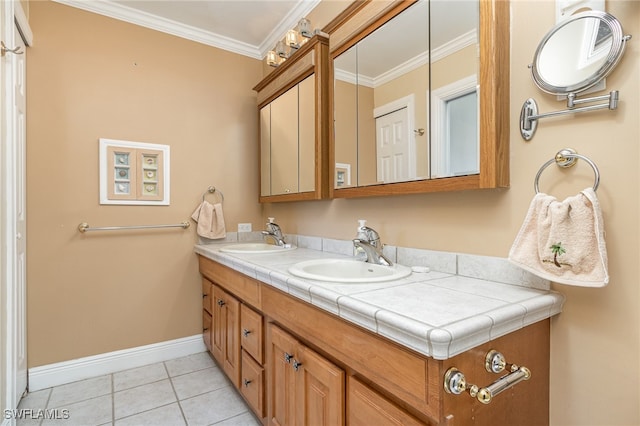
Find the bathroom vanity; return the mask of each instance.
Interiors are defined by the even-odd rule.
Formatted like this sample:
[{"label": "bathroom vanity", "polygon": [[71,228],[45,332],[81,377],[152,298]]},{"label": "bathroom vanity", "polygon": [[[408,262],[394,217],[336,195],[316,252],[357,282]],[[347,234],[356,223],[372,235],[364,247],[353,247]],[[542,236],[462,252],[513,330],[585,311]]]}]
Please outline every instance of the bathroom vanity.
[{"label": "bathroom vanity", "polygon": [[[482,257],[470,258],[466,269],[463,258],[455,258],[456,271],[470,276],[447,272],[412,273],[409,277],[388,282],[351,284],[308,281],[289,274],[288,269],[292,264],[311,259],[345,257],[338,254],[304,248],[280,253],[258,254],[230,254],[219,251],[224,245],[196,245],[202,277],[204,340],[214,358],[263,424],[364,425],[379,424],[418,425],[548,425],[549,402],[549,318],[561,311],[564,296],[541,287],[531,276],[515,271],[516,280],[533,280],[529,287],[503,283],[515,277],[498,276],[502,283],[467,273],[472,270],[482,271]],[[489,269],[494,258],[487,258]]]}]

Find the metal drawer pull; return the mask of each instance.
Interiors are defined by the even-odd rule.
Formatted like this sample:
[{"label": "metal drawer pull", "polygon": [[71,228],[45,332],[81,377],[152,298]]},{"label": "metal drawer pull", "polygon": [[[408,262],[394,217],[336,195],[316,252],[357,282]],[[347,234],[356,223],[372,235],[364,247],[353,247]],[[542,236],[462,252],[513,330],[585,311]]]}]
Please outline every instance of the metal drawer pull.
[{"label": "metal drawer pull", "polygon": [[444,381],[444,388],[447,393],[458,395],[468,390],[470,396],[477,399],[484,404],[489,404],[495,396],[514,385],[524,380],[528,380],[531,376],[530,370],[526,367],[507,363],[504,356],[498,351],[492,350],[487,353],[485,360],[485,370],[491,373],[499,373],[508,368],[510,373],[500,378],[490,385],[479,389],[477,385],[467,383],[465,375],[455,367],[449,368],[445,374]]},{"label": "metal drawer pull", "polygon": [[302,365],[303,364],[299,362],[295,360],[294,359],[293,366],[295,372],[299,371],[299,369]]},{"label": "metal drawer pull", "polygon": [[244,337],[248,337],[251,332],[251,331],[247,329],[243,329],[242,333]]},{"label": "metal drawer pull", "polygon": [[244,386],[247,387],[252,383],[252,381],[248,379],[244,379],[243,382]]}]

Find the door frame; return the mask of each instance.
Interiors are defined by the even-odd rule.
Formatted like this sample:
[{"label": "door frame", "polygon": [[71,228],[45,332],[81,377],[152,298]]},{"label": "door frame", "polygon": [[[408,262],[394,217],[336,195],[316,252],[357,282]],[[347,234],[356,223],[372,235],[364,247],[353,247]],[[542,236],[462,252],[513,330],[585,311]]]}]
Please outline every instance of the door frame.
[{"label": "door frame", "polygon": [[[2,243],[0,250],[0,263],[2,271],[0,275],[0,286],[2,315],[0,316],[2,373],[1,391],[3,409],[15,409],[27,386],[26,358],[22,371],[18,367],[19,351],[26,357],[26,281],[22,290],[16,285],[18,275],[26,279],[26,264],[18,270],[17,263],[18,252],[16,246],[17,239],[26,239],[26,232],[17,228],[17,190],[22,200],[26,198],[26,188],[16,183],[25,181],[25,166],[20,166],[17,161],[25,161],[24,153],[18,152],[14,140],[16,134],[15,81],[25,81],[26,75],[17,73],[24,73],[24,67],[17,67],[12,53],[7,53],[1,61],[0,70],[0,93],[1,113],[0,126],[3,130],[0,134],[0,187],[4,195],[0,204],[0,239]],[[0,7],[0,37],[8,47],[13,48],[21,39],[27,47],[33,43],[33,36],[25,14],[19,1],[3,1]],[[15,424],[15,418],[5,419],[2,424]]]}]

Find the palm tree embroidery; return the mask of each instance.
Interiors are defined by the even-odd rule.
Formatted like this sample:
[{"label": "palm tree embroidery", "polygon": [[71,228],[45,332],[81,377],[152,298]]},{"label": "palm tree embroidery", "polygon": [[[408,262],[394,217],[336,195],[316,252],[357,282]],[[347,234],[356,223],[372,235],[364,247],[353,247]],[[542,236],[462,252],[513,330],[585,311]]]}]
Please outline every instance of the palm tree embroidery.
[{"label": "palm tree embroidery", "polygon": [[561,267],[561,265],[558,261],[557,257],[563,254],[567,252],[566,251],[564,247],[562,247],[561,242],[560,242],[550,246],[550,248],[554,256],[553,261],[553,262],[557,267]]}]

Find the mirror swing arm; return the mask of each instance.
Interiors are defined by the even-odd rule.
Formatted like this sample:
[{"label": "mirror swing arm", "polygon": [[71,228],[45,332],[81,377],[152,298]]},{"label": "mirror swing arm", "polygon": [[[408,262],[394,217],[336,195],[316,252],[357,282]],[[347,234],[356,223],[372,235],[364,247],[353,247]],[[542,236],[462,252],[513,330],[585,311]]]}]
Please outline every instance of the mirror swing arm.
[{"label": "mirror swing arm", "polygon": [[[606,95],[577,99],[577,94],[593,87],[602,81],[615,67],[622,57],[627,42],[631,39],[631,35],[624,35],[619,21],[610,14],[599,11],[590,11],[577,14],[553,27],[542,40],[536,49],[533,62],[529,67],[535,84],[546,93],[567,97],[567,109],[539,114],[537,102],[532,98],[527,99],[522,106],[520,117],[520,134],[525,141],[531,140],[536,130],[539,119],[563,115],[607,109],[614,110],[618,108],[619,90],[611,91]],[[592,58],[579,57],[582,62],[572,66],[569,62],[565,68],[557,66],[558,57],[544,51],[545,46],[554,45],[549,51],[559,50],[559,45],[568,45],[564,39],[558,37],[568,34],[573,35],[569,30],[572,24],[572,31],[583,31],[585,39],[581,42],[589,47],[588,54],[596,58],[600,56],[598,68],[592,74],[582,75],[578,74],[580,66],[586,68],[593,67]],[[606,55],[602,55],[602,47],[597,47],[598,43],[606,47],[609,41],[611,45]],[[593,21],[590,34],[588,20]],[[569,49],[578,50],[575,46],[569,45]],[[601,31],[601,26],[606,26],[605,31]],[[572,70],[576,71],[575,75],[570,74]],[[555,37],[554,44],[550,41]],[[578,25],[584,24],[584,28]],[[554,81],[559,79],[560,83]],[[584,106],[577,105],[592,104]],[[553,62],[551,66],[549,60]]]},{"label": "mirror swing arm", "polygon": [[[581,99],[576,99],[576,93],[569,93],[567,96],[567,109],[543,113],[538,113],[538,106],[534,98],[530,98],[525,101],[521,110],[520,119],[520,131],[523,138],[527,141],[531,140],[537,128],[537,122],[539,119],[569,114],[587,112],[604,109],[614,110],[618,108],[619,92],[615,90],[606,95],[599,96]],[[595,102],[604,101],[607,102],[580,107],[575,106],[579,104]]]}]

